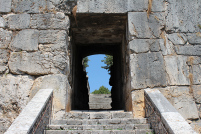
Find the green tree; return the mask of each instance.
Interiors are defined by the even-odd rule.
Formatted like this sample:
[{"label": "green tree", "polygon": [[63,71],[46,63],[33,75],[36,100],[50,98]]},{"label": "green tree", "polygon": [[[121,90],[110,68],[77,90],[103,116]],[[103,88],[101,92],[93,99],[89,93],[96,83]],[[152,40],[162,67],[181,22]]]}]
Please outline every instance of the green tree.
[{"label": "green tree", "polygon": [[104,86],[101,86],[98,91],[97,89],[92,92],[92,94],[110,94],[111,93],[109,89]]},{"label": "green tree", "polygon": [[106,66],[102,66],[100,67],[106,69],[109,73],[110,75],[111,69],[110,71],[112,64],[113,66],[113,56],[111,55],[105,55],[104,60],[101,60],[101,62],[105,62],[103,63],[107,65]]},{"label": "green tree", "polygon": [[84,57],[86,58],[82,58],[84,59],[82,60],[84,69],[87,69],[85,68],[89,67],[88,62],[89,61],[88,57]]}]

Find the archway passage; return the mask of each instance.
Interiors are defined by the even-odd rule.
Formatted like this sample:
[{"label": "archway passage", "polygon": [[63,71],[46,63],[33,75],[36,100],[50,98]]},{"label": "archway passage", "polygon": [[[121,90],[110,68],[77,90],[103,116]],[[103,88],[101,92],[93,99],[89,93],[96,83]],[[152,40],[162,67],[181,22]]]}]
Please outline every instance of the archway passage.
[{"label": "archway passage", "polygon": [[127,51],[127,45],[125,37],[127,20],[127,14],[77,14],[76,17],[77,23],[72,15],[71,20],[71,26],[70,30],[71,42],[71,57],[72,87],[72,93],[70,94],[71,102],[71,110],[88,110],[89,108],[88,104],[89,100],[89,91],[87,87],[87,81],[86,72],[83,70],[82,59],[87,56],[97,54],[106,54],[113,55],[113,65],[111,73],[111,79],[112,79],[110,83],[112,87],[111,93],[112,95],[112,109],[127,109],[127,102],[129,97],[127,92],[129,91],[129,84],[127,84],[129,76],[128,75],[129,68],[128,63],[130,62],[126,61]]}]

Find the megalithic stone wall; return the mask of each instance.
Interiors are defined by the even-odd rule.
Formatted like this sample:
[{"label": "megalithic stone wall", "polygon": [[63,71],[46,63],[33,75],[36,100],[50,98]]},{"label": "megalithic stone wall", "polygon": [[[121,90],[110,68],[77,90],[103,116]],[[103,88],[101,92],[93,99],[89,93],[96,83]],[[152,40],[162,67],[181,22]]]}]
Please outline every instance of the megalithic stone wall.
[{"label": "megalithic stone wall", "polygon": [[[186,119],[191,120],[197,120],[201,115],[201,100],[200,96],[201,78],[201,19],[201,0],[153,0],[151,4],[148,0],[103,0],[99,1],[79,0],[75,1],[63,0],[0,0],[0,130],[4,132],[36,92],[41,88],[50,88],[54,89],[54,98],[53,103],[54,107],[53,114],[54,118],[62,118],[62,113],[71,105],[66,101],[69,101],[68,95],[71,91],[70,80],[70,47],[68,34],[70,25],[69,16],[70,12],[75,5],[78,4],[77,13],[128,13],[127,39],[130,49],[130,65],[131,91],[133,103],[133,113],[139,117],[144,117],[144,101],[143,90],[147,88],[159,88],[161,91],[182,115]],[[150,12],[147,14],[148,8]]]},{"label": "megalithic stone wall", "polygon": [[144,89],[149,88],[158,88],[180,113],[186,120],[195,120],[199,121],[201,111],[200,104],[200,75],[201,67],[200,69],[201,51],[201,26],[200,15],[201,11],[200,7],[201,1],[197,0],[191,1],[185,0],[181,1],[171,0],[167,1],[159,0],[153,0],[150,16],[146,11],[136,12],[128,12],[128,37],[130,49],[130,58],[131,80],[133,107],[133,112],[136,117],[144,117]]},{"label": "megalithic stone wall", "polygon": [[[20,1],[16,0],[0,0],[0,133],[3,133],[10,125],[29,101],[37,92],[40,88],[50,88],[54,89],[53,110],[53,118],[60,118],[67,108],[67,101],[70,101],[67,97],[70,92],[71,88],[68,81],[68,76],[70,72],[70,68],[68,48],[69,44],[68,30],[70,24],[69,17],[59,10],[57,6],[61,6],[63,2],[46,0],[24,0]],[[65,9],[68,14],[73,3],[71,1],[71,4],[67,4]]]}]

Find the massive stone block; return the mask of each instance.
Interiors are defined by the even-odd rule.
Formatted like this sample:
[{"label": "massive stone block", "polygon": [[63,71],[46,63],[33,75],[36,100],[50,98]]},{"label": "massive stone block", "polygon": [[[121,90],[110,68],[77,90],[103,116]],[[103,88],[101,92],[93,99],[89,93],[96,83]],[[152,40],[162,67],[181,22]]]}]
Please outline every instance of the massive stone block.
[{"label": "massive stone block", "polygon": [[149,18],[147,17],[147,13],[145,12],[129,12],[128,15],[128,24],[129,40],[131,40],[133,38],[159,38],[161,34],[161,30],[164,26],[164,22],[165,18],[164,17],[164,13],[154,13],[149,16]]},{"label": "massive stone block", "polygon": [[166,84],[166,75],[165,70],[163,57],[161,53],[159,52],[155,52],[157,53],[150,53],[132,54],[130,56],[130,60],[131,78],[131,89],[140,89],[148,87],[163,86],[167,85]]},{"label": "massive stone block", "polygon": [[168,3],[167,11],[166,26],[166,30],[174,32],[196,32],[200,31],[198,25],[201,21],[200,15],[201,11],[200,8],[201,2],[200,0],[196,0],[192,1],[189,3],[189,0],[176,0],[178,1],[173,0],[169,0]]},{"label": "massive stone block", "polygon": [[51,0],[13,0],[13,4],[12,8],[14,12],[20,13],[24,12],[23,13],[25,12],[30,13],[36,13],[45,12],[52,11],[52,10],[54,7],[50,1]]},{"label": "massive stone block", "polygon": [[7,64],[9,57],[9,51],[4,49],[0,49],[0,74],[4,72],[4,70],[5,72],[7,68]]},{"label": "massive stone block", "polygon": [[145,111],[144,107],[145,109],[144,94],[144,90],[135,90],[131,92],[132,100],[132,105],[134,118],[144,118],[145,116]]},{"label": "massive stone block", "polygon": [[164,41],[164,43],[160,43],[160,47],[163,55],[165,56],[166,55],[170,55],[175,54],[175,47],[173,43],[167,39],[167,36],[165,36]]},{"label": "massive stone block", "polygon": [[148,1],[146,0],[109,0],[111,1],[105,0],[98,1],[94,0],[80,0],[78,1],[78,5],[77,12],[80,13],[125,13],[129,11],[143,11],[147,10],[148,6]]},{"label": "massive stone block", "polygon": [[193,93],[195,100],[196,103],[200,103],[201,105],[201,85],[193,85],[192,88],[193,89]]},{"label": "massive stone block", "polygon": [[12,0],[0,0],[0,13],[3,12],[4,13],[12,11],[11,10],[11,4]]},{"label": "massive stone block", "polygon": [[195,56],[200,56],[201,54],[201,45],[187,45],[183,46],[175,46],[176,53],[179,55]]},{"label": "massive stone block", "polygon": [[190,85],[189,74],[189,68],[187,64],[186,63],[188,59],[186,58],[188,57],[178,56],[165,56],[164,58],[166,66],[166,69],[169,80],[169,84],[172,85]]},{"label": "massive stone block", "polygon": [[26,73],[32,75],[38,75],[51,74],[55,73],[56,74],[61,73],[65,73],[64,70],[65,69],[67,65],[67,61],[66,59],[67,55],[63,52],[53,52],[55,53],[44,52],[38,51],[40,52],[36,52],[28,53],[23,51],[21,52],[12,52],[9,61],[9,68],[12,73],[17,74],[24,74]]},{"label": "massive stone block", "polygon": [[167,34],[167,38],[175,45],[184,45],[187,41],[187,39],[184,34],[180,33],[174,33],[172,34]]},{"label": "massive stone block", "polygon": [[68,29],[70,24],[69,23],[69,18],[62,13],[59,12],[55,14],[48,13],[46,14],[35,14],[32,16],[30,26],[31,24],[31,28],[44,29]]},{"label": "massive stone block", "polygon": [[7,48],[11,41],[12,37],[12,32],[10,31],[5,30],[2,28],[0,28],[0,48],[2,49],[3,48]]},{"label": "massive stone block", "polygon": [[187,35],[188,42],[191,44],[201,44],[201,33],[199,32],[197,33],[189,33],[185,34]]},{"label": "massive stone block", "polygon": [[160,43],[164,43],[165,42],[161,39],[135,39],[129,42],[129,47],[132,52],[137,53],[144,53],[149,51],[149,50],[153,52],[158,52],[160,49],[159,45]]},{"label": "massive stone block", "polygon": [[9,75],[1,76],[0,79],[0,107],[1,105],[0,112],[0,120],[1,118],[0,129],[1,127],[0,134],[3,130],[3,133],[11,124],[21,111],[26,105],[29,101],[29,94],[31,87],[32,87],[34,78],[30,76],[26,75],[22,76],[21,75],[15,76],[17,75],[13,75],[7,74]]},{"label": "massive stone block", "polygon": [[192,77],[193,81],[193,84],[201,84],[201,74],[200,76],[201,72],[201,64],[197,64],[199,65],[193,65],[192,67],[193,73]]},{"label": "massive stone block", "polygon": [[68,80],[66,75],[58,74],[55,75],[48,75],[40,77],[35,80],[32,88],[30,92],[30,99],[36,94],[39,89],[49,89],[47,88],[53,89],[53,96],[54,94],[53,103],[53,118],[58,117],[59,117],[58,113],[63,113],[58,111],[65,111],[65,110],[67,106],[66,106],[69,100],[68,96],[70,95],[70,91],[71,91],[70,87],[68,83]]},{"label": "massive stone block", "polygon": [[14,51],[22,51],[20,50],[27,51],[34,51],[38,50],[38,38],[39,34],[38,30],[27,29],[25,30],[20,31],[16,36],[15,36],[10,45],[10,49]]},{"label": "massive stone block", "polygon": [[6,17],[8,21],[8,27],[13,30],[20,29],[24,29],[29,28],[30,22],[30,15],[28,14],[15,14],[17,15],[12,14],[11,15],[7,15]]},{"label": "massive stone block", "polygon": [[170,102],[178,111],[185,119],[197,119],[199,118],[197,109],[196,105],[192,96],[189,92],[189,87],[180,87],[174,86],[172,87],[168,87],[163,89],[161,88],[160,90],[162,93]]}]

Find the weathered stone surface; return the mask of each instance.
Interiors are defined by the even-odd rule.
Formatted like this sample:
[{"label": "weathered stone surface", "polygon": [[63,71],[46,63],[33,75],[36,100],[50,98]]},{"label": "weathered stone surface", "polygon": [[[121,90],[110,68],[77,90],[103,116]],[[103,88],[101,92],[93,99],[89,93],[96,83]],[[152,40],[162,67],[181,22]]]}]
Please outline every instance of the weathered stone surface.
[{"label": "weathered stone surface", "polygon": [[130,56],[130,60],[131,78],[131,89],[139,89],[148,87],[161,86],[165,86],[166,84],[166,75],[164,66],[164,62],[162,54],[158,52],[154,53],[150,53],[132,54]]},{"label": "weathered stone surface", "polygon": [[49,52],[57,50],[58,51],[66,51],[66,50],[68,46],[67,34],[66,31],[62,30],[61,31],[57,30],[41,30],[39,33],[39,43],[42,43],[40,44],[39,45],[39,50]]},{"label": "weathered stone surface", "polygon": [[0,17],[0,28],[4,28],[6,24],[4,18],[2,17]]},{"label": "weathered stone surface", "polygon": [[161,43],[159,44],[162,51],[162,54],[165,55],[171,55],[175,53],[175,47],[172,42],[168,40],[166,36],[165,37],[164,43]]},{"label": "weathered stone surface", "polygon": [[53,44],[62,42],[66,42],[67,38],[67,34],[66,31],[62,30],[40,30],[39,35],[39,43],[49,44]]},{"label": "weathered stone surface", "polygon": [[195,100],[196,103],[201,103],[201,85],[193,85],[192,87]]},{"label": "weathered stone surface", "polygon": [[135,53],[144,53],[149,51],[149,50],[153,52],[158,52],[160,49],[159,44],[164,42],[163,41],[162,39],[135,39],[129,42],[129,46],[130,50],[134,52]]},{"label": "weathered stone surface", "polygon": [[54,107],[53,114],[53,118],[59,118],[58,114],[57,112],[61,111],[65,111],[65,109],[67,102],[70,91],[70,87],[68,83],[68,80],[66,75],[58,74],[54,75],[49,75],[40,77],[35,80],[32,88],[31,89],[30,94],[30,98],[31,98],[36,94],[39,89],[46,89],[50,88],[53,89],[53,109]]},{"label": "weathered stone surface", "polygon": [[201,45],[187,45],[183,46],[177,46],[175,47],[176,51],[177,54],[182,55],[196,56],[200,56],[201,54]]},{"label": "weathered stone surface", "polygon": [[1,0],[0,3],[0,12],[6,13],[4,12],[10,12],[11,10],[11,4],[12,0]]},{"label": "weathered stone surface", "polygon": [[199,65],[193,65],[192,67],[193,73],[192,77],[193,81],[193,84],[201,84],[201,74],[200,76],[201,72],[201,64],[197,64]]},{"label": "weathered stone surface", "polygon": [[9,57],[9,51],[4,49],[0,49],[0,74],[3,73],[8,69],[7,64]]},{"label": "weathered stone surface", "polygon": [[31,23],[30,24],[31,28],[46,29],[68,29],[70,24],[69,23],[69,18],[62,13],[50,14],[52,13],[49,13],[45,14],[34,14],[31,19]]},{"label": "weathered stone surface", "polygon": [[30,15],[28,14],[14,14],[16,15],[12,14],[5,17],[8,19],[8,27],[13,30],[18,29],[24,29],[29,28],[30,24]]},{"label": "weathered stone surface", "polygon": [[187,35],[188,42],[191,44],[201,44],[201,33],[199,32],[197,33],[189,33],[185,34]]},{"label": "weathered stone surface", "polygon": [[12,37],[12,32],[10,31],[5,30],[1,28],[0,29],[0,48],[2,49],[3,48],[7,48],[11,41]]},{"label": "weathered stone surface", "polygon": [[184,34],[180,33],[175,33],[171,34],[167,34],[167,38],[175,45],[182,45],[186,43],[187,41],[187,39]]},{"label": "weathered stone surface", "polygon": [[23,74],[25,73],[33,75],[54,74],[52,73],[66,73],[64,72],[63,72],[67,65],[67,61],[66,59],[67,57],[65,53],[63,52],[53,52],[55,53],[44,52],[44,53],[40,51],[39,52],[35,52],[29,53],[23,51],[21,52],[12,52],[10,57],[9,64],[9,68],[12,73],[17,74]]},{"label": "weathered stone surface", "polygon": [[192,96],[189,92],[189,87],[183,87],[171,86],[173,87],[161,88],[160,90],[162,93],[170,102],[178,111],[185,119],[197,119],[199,118],[197,109],[196,105]]},{"label": "weathered stone surface", "polygon": [[140,38],[159,38],[161,34],[161,30],[164,26],[164,14],[162,13],[154,13],[149,16],[149,20],[147,17],[147,13],[145,12],[129,12],[128,15],[128,27],[129,37],[130,41],[133,37]]},{"label": "weathered stone surface", "polygon": [[29,1],[25,0],[13,0],[13,4],[12,8],[14,12],[21,13],[23,12],[24,14],[24,12],[31,13],[51,12],[52,11],[54,7],[50,1],[51,0],[27,0]]},{"label": "weathered stone surface", "polygon": [[5,49],[0,49],[0,66],[6,66],[7,63],[9,58],[9,51]]},{"label": "weathered stone surface", "polygon": [[13,121],[18,115],[23,108],[25,107],[29,100],[29,92],[33,84],[33,78],[30,76],[24,75],[26,76],[20,76],[22,75],[17,76],[9,74],[2,77],[0,77],[0,107],[1,105],[0,112],[0,118],[2,122],[2,125],[0,122],[0,127],[2,127],[4,131],[8,128]]},{"label": "weathered stone surface", "polygon": [[189,74],[189,68],[187,64],[186,65],[187,60],[187,57],[181,56],[165,56],[164,58],[166,66],[166,69],[169,80],[169,84],[172,85],[190,85]]},{"label": "weathered stone surface", "polygon": [[103,0],[99,1],[93,0],[79,0],[78,3],[78,7],[77,12],[80,13],[125,13],[129,11],[143,11],[147,10],[148,6],[148,1],[146,0],[113,0],[107,1],[109,0]]},{"label": "weathered stone surface", "polygon": [[37,30],[27,29],[25,30],[20,31],[16,36],[15,36],[10,45],[10,49],[14,51],[22,51],[20,50],[29,51],[34,51],[38,50],[38,40],[39,32]]},{"label": "weathered stone surface", "polygon": [[149,42],[149,40],[137,39],[135,39],[130,42],[129,43],[129,47],[131,50],[132,51],[135,53],[144,53],[149,51],[149,45],[150,47]]},{"label": "weathered stone surface", "polygon": [[200,6],[201,2],[200,0],[196,0],[192,1],[189,3],[189,0],[176,1],[174,0],[169,0],[168,3],[167,11],[166,26],[166,30],[176,32],[191,32],[200,31],[199,27],[197,25],[199,24],[200,20],[201,19],[199,13],[200,15]]},{"label": "weathered stone surface", "polygon": [[134,117],[135,118],[144,118],[145,116],[145,111],[144,107],[145,107],[144,103],[145,105],[144,100],[144,90],[135,90],[131,92],[132,96],[132,105],[133,111],[132,109]]},{"label": "weathered stone surface", "polygon": [[109,109],[113,108],[111,106],[112,99],[111,98],[111,94],[89,94],[89,104],[88,102],[89,106],[89,109]]},{"label": "weathered stone surface", "polygon": [[154,12],[160,12],[165,11],[165,1],[163,0],[154,0],[156,1],[152,1],[152,6],[151,11]]}]

